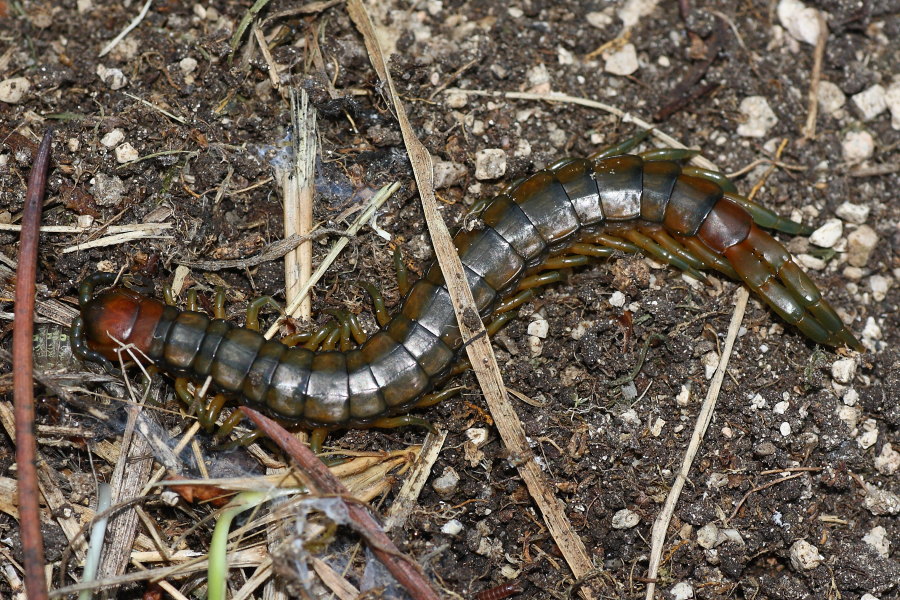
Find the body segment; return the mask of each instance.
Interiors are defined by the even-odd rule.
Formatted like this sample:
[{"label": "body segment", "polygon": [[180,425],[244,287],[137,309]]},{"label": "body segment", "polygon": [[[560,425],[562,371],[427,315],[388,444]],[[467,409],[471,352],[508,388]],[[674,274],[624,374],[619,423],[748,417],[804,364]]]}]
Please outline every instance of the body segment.
[{"label": "body segment", "polygon": [[[861,347],[786,250],[755,222],[801,232],[801,225],[784,220],[745,199],[725,192],[716,182],[695,174],[684,174],[678,162],[625,155],[587,159],[567,159],[520,182],[488,203],[481,213],[482,228],[459,233],[454,239],[481,317],[488,317],[501,300],[510,300],[522,290],[554,280],[525,277],[550,264],[582,264],[587,256],[606,256],[614,250],[642,251],[686,270],[713,269],[742,280],[778,314],[818,344]],[[462,340],[442,274],[435,264],[423,279],[413,284],[396,315],[356,350],[316,352],[266,340],[259,333],[191,311],[182,311],[124,288],[114,288],[94,297],[93,287],[111,282],[105,275],[87,279],[80,292],[81,316],[73,325],[73,345],[81,357],[114,359],[119,342],[132,345],[163,369],[177,375],[210,376],[219,390],[242,396],[276,416],[312,427],[349,427],[365,425],[384,416],[407,412],[451,370]]]}]

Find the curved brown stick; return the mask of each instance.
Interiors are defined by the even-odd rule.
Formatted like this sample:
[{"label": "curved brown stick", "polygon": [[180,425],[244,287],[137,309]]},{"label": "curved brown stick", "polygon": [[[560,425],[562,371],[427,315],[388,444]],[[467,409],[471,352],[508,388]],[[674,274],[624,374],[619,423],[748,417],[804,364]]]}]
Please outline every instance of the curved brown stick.
[{"label": "curved brown stick", "polygon": [[51,150],[52,130],[48,128],[39,147],[28,182],[23,214],[15,289],[13,344],[13,368],[16,457],[18,472],[18,488],[20,531],[23,547],[26,592],[28,600],[43,600],[48,597],[44,572],[45,563],[38,502],[39,494],[36,465],[36,440],[33,427],[35,418],[33,384],[33,322],[40,220]]},{"label": "curved brown stick", "polygon": [[[374,554],[388,569],[397,581],[406,588],[412,598],[416,600],[440,600],[438,596],[414,560],[400,552],[366,508],[360,504],[347,502],[348,514],[364,536]],[[246,415],[290,456],[295,460],[308,480],[307,484],[311,490],[319,494],[346,497],[351,494],[307,446],[301,443],[274,421],[247,406],[240,406],[241,411]]]}]

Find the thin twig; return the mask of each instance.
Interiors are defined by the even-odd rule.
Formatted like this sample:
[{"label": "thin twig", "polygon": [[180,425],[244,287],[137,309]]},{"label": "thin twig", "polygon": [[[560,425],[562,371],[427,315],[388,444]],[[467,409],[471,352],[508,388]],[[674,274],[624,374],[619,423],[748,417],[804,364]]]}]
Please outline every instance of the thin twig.
[{"label": "thin twig", "polygon": [[819,27],[819,33],[814,52],[814,63],[810,78],[810,87],[808,97],[808,113],[803,135],[804,139],[815,139],[818,104],[818,93],[821,77],[822,66],[826,44],[829,32],[826,21],[821,11],[816,11]]},{"label": "thin twig", "polygon": [[[438,600],[439,598],[415,561],[399,551],[372,516],[367,508],[355,501],[347,501],[346,506],[348,515],[365,538],[375,556],[384,564],[401,585],[403,585],[415,600]],[[331,495],[347,499],[351,498],[349,490],[337,479],[311,450],[274,421],[249,407],[241,406],[241,410],[283,450],[299,465],[311,491],[320,495]]]},{"label": "thin twig", "polygon": [[673,483],[662,510],[655,521],[652,529],[650,559],[647,577],[649,581],[647,589],[646,600],[654,600],[655,582],[657,577],[667,530],[679,498],[687,479],[693,462],[712,417],[729,360],[742,321],[749,295],[747,288],[742,286],[737,291],[734,311],[718,366],[701,409],[680,469]]},{"label": "thin twig", "polygon": [[745,494],[736,505],[732,513],[729,518],[729,520],[733,520],[737,515],[743,505],[750,495],[786,481],[802,476],[806,473],[800,472],[788,476],[773,480],[764,484],[755,487],[749,490]]},{"label": "thin twig", "polygon": [[18,497],[26,592],[29,600],[42,600],[48,598],[44,574],[45,563],[43,541],[40,526],[39,493],[37,471],[37,449],[34,428],[35,415],[33,381],[33,324],[39,239],[39,228],[51,152],[52,130],[48,129],[40,144],[28,182],[22,220],[23,226],[20,238],[18,267],[16,275],[13,342],[13,360],[16,462],[18,469]]},{"label": "thin twig", "polygon": [[105,46],[98,55],[98,57],[103,57],[109,52],[136,27],[137,27],[146,16],[153,1],[154,0],[147,0],[140,12],[129,24],[126,28]]}]

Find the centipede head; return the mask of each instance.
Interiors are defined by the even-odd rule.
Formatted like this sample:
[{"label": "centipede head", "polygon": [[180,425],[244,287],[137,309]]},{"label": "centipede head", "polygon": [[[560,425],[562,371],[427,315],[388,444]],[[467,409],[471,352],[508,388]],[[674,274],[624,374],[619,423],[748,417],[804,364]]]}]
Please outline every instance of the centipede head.
[{"label": "centipede head", "polygon": [[124,345],[131,345],[138,351],[134,354],[147,353],[150,349],[154,332],[164,309],[164,305],[157,301],[146,297],[126,288],[112,288],[90,299],[81,306],[84,336],[88,348],[113,361],[118,361],[118,350]]}]

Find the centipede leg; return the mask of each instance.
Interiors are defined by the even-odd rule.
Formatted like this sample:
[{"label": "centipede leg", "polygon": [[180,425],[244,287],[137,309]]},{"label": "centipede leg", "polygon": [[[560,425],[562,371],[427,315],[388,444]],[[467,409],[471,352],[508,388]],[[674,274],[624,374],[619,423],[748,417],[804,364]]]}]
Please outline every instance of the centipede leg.
[{"label": "centipede leg", "polygon": [[614,156],[625,154],[636,147],[648,137],[650,133],[650,129],[643,129],[633,136],[616,145],[603,148],[590,155],[588,159],[594,161]]},{"label": "centipede leg", "polygon": [[644,161],[668,161],[679,162],[686,161],[698,155],[700,151],[696,150],[679,148],[655,148],[638,154]]},{"label": "centipede leg", "polygon": [[339,329],[335,322],[331,321],[324,324],[310,336],[304,345],[304,348],[311,350],[317,350],[322,345],[324,341],[334,331]]},{"label": "centipede leg", "polygon": [[412,407],[417,409],[427,408],[438,404],[456,395],[465,388],[461,386],[458,386],[427,394],[421,397]]},{"label": "centipede leg", "polygon": [[712,181],[721,187],[725,192],[737,194],[738,190],[732,181],[727,176],[720,172],[693,166],[686,166],[682,168],[682,174],[698,177]]},{"label": "centipede leg", "polygon": [[743,196],[733,193],[726,193],[724,197],[736,203],[746,210],[751,216],[756,224],[762,227],[779,231],[793,235],[800,235],[809,236],[814,230],[813,228],[783,217]]},{"label": "centipede leg", "polygon": [[198,312],[200,310],[199,303],[199,299],[197,290],[192,288],[193,289],[188,290],[185,303],[186,310],[194,312]]},{"label": "centipede leg", "polygon": [[162,285],[163,298],[166,305],[171,306],[175,306],[177,303],[175,295],[172,286],[168,284]]},{"label": "centipede leg", "polygon": [[378,288],[374,285],[370,283],[356,280],[353,284],[366,290],[372,300],[375,317],[380,327],[385,327],[390,322],[391,318],[390,314],[386,308],[383,296]]},{"label": "centipede leg", "polygon": [[579,242],[573,244],[567,249],[569,253],[582,255],[595,258],[608,258],[614,255],[616,251],[614,248]]},{"label": "centipede leg", "polygon": [[225,319],[226,315],[225,305],[226,297],[225,289],[217,285],[213,299],[213,317],[217,319]]},{"label": "centipede leg", "polygon": [[523,278],[519,283],[517,291],[528,290],[534,288],[543,286],[558,282],[563,278],[559,271],[550,271]]},{"label": "centipede leg", "polygon": [[243,413],[239,410],[234,410],[223,422],[222,424],[216,432],[214,437],[218,439],[223,439],[232,432],[235,427],[239,424],[243,417]]},{"label": "centipede leg", "polygon": [[327,352],[334,351],[337,349],[339,341],[342,336],[342,329],[339,325],[335,323],[326,338],[322,342],[318,349],[318,350]]},{"label": "centipede leg", "polygon": [[554,270],[579,267],[588,264],[589,261],[587,256],[581,255],[562,255],[550,257],[540,265],[540,270]]},{"label": "centipede leg", "polygon": [[604,233],[587,233],[582,236],[579,241],[606,247],[623,252],[630,253],[639,253],[641,248],[616,236]]},{"label": "centipede leg", "polygon": [[411,286],[409,279],[409,273],[405,263],[401,252],[399,248],[395,248],[393,255],[393,259],[398,289],[401,296],[406,296]]},{"label": "centipede leg", "polygon": [[293,347],[301,343],[304,343],[310,340],[313,334],[308,332],[301,333],[297,333],[288,335],[279,340],[284,344],[289,347]]},{"label": "centipede leg", "polygon": [[636,230],[626,230],[618,233],[642,249],[653,258],[667,264],[670,264],[683,271],[700,281],[706,281],[706,277],[698,271],[687,261],[657,243],[651,238]]},{"label": "centipede leg", "polygon": [[513,310],[534,298],[535,294],[534,289],[530,289],[526,290],[523,290],[510,297],[503,300],[494,310],[492,314],[495,317],[499,315]]},{"label": "centipede leg", "polygon": [[309,435],[309,443],[310,449],[314,454],[318,455],[322,454],[324,443],[328,433],[328,429],[324,428],[313,428]]},{"label": "centipede leg", "polygon": [[713,266],[704,262],[698,257],[694,255],[676,240],[669,235],[665,230],[660,227],[641,227],[640,231],[651,238],[661,246],[670,252],[677,255],[697,270],[704,268],[710,268]]},{"label": "centipede leg", "polygon": [[350,312],[347,313],[350,333],[357,345],[361,345],[366,341],[368,337],[365,333],[359,320],[358,316]]},{"label": "centipede leg", "polygon": [[279,313],[283,314],[284,312],[280,304],[270,296],[262,296],[249,303],[246,313],[246,327],[251,330],[258,331],[260,330],[259,314],[263,307],[268,306],[274,307]]},{"label": "centipede leg", "polygon": [[381,428],[397,428],[407,426],[418,426],[424,428],[433,433],[437,433],[437,429],[427,420],[417,417],[409,415],[403,415],[394,417],[383,417],[372,421],[370,426]]},{"label": "centipede leg", "polygon": [[701,260],[712,268],[720,272],[733,279],[741,280],[741,278],[729,262],[719,255],[713,252],[707,247],[696,237],[677,236],[677,240],[687,249]]},{"label": "centipede leg", "polygon": [[107,359],[99,353],[89,348],[85,339],[84,323],[82,317],[78,316],[73,320],[70,332],[70,343],[73,354],[84,362],[96,362],[103,366],[107,372],[114,372],[115,368],[111,361]]},{"label": "centipede leg", "polygon": [[333,309],[329,309],[324,312],[335,317],[339,325],[339,347],[342,352],[346,352],[352,347],[350,339],[351,335],[350,314],[349,312],[343,310]]}]

